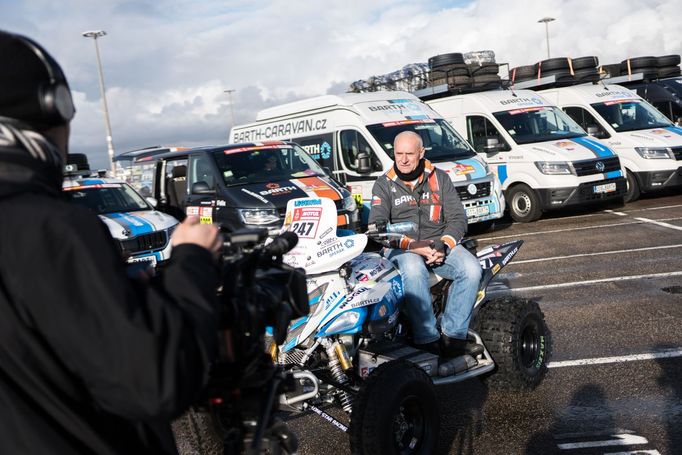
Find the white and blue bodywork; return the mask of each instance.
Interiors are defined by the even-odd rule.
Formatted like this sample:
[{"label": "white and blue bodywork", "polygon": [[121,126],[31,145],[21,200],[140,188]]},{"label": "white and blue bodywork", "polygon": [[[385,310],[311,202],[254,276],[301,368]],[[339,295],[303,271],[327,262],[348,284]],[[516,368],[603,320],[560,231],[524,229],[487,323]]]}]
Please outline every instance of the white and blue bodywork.
[{"label": "white and blue bodywork", "polygon": [[88,208],[97,214],[107,227],[128,263],[142,262],[154,266],[170,258],[171,250],[170,236],[178,224],[178,220],[167,214],[155,210],[152,204],[126,183],[116,179],[104,178],[67,178],[63,185],[63,191],[68,194],[71,200]]},{"label": "white and blue bodywork", "polygon": [[289,201],[283,229],[297,233],[299,241],[296,247],[284,256],[283,261],[290,266],[304,268],[308,277],[307,283],[310,308],[310,314],[291,323],[286,341],[280,349],[285,353],[311,339],[359,333],[365,331],[386,331],[397,323],[399,305],[403,297],[403,288],[400,274],[390,261],[375,253],[362,253],[368,241],[365,233],[339,237],[336,230],[336,210],[332,200],[324,198],[315,199],[303,198]]}]

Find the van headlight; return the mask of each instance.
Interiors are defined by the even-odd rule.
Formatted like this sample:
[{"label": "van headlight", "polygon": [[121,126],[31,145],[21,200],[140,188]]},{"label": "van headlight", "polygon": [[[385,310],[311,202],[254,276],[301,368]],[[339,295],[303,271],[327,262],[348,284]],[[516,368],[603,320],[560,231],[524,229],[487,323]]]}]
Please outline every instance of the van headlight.
[{"label": "van headlight", "polygon": [[342,208],[348,211],[353,211],[357,209],[357,205],[355,200],[352,195],[347,197],[343,198],[342,203]]},{"label": "van headlight", "polygon": [[276,209],[238,209],[238,212],[244,224],[253,225],[261,225],[270,224],[279,221],[280,219]]},{"label": "van headlight", "polygon": [[549,175],[567,175],[574,174],[572,166],[569,162],[558,162],[538,161],[534,163],[539,170],[544,174]]},{"label": "van headlight", "polygon": [[674,156],[672,152],[669,148],[653,147],[635,147],[635,151],[643,158],[648,159],[674,159]]}]

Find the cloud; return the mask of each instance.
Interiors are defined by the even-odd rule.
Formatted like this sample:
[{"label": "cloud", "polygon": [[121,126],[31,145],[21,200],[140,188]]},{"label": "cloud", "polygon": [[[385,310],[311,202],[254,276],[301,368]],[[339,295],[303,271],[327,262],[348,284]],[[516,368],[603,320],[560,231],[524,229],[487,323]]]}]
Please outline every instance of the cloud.
[{"label": "cloud", "polygon": [[[75,94],[78,113],[72,125],[72,150],[87,153],[96,167],[107,167],[105,132],[93,41],[80,36],[82,30],[103,29],[109,33],[99,41],[114,141],[116,152],[159,144],[215,144],[226,140],[234,112],[235,123],[252,122],[259,109],[305,97],[343,92],[352,81],[397,70],[408,63],[424,62],[439,53],[494,49],[498,62],[508,63],[510,67],[531,64],[546,57],[545,27],[536,20],[547,15],[557,19],[549,24],[551,56],[597,55],[603,63],[613,63],[638,55],[682,54],[682,35],[678,34],[682,15],[678,0],[506,0],[447,1],[383,0],[368,2],[360,0],[301,1],[253,0],[192,2],[188,0],[104,1],[64,0],[58,4],[45,0],[25,0],[4,5],[0,28],[27,34],[44,44],[63,65]],[[225,89],[232,89],[232,109]]]}]

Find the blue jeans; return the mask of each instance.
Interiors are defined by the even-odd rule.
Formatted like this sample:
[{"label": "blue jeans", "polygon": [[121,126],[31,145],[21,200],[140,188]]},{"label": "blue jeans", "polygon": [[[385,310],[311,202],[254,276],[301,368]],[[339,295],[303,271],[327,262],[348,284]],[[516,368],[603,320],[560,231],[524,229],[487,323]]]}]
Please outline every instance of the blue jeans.
[{"label": "blue jeans", "polygon": [[412,326],[415,344],[424,344],[437,341],[440,337],[432,307],[432,301],[428,281],[430,269],[443,278],[452,280],[444,313],[441,320],[441,332],[450,338],[466,339],[469,325],[482,273],[478,259],[462,246],[458,244],[447,256],[443,264],[433,267],[427,266],[423,257],[415,253],[399,249],[384,249],[384,256],[393,262],[399,269],[403,283],[405,298],[402,309],[406,314]]}]

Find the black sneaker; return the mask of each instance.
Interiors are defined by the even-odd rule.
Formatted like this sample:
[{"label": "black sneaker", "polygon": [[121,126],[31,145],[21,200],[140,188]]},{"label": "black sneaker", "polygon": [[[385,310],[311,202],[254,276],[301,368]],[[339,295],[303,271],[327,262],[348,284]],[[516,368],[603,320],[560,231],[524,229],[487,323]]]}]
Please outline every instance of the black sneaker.
[{"label": "black sneaker", "polygon": [[483,353],[484,349],[482,345],[470,342],[466,340],[448,337],[442,334],[441,339],[440,348],[441,356],[453,358],[467,354],[474,357]]}]

